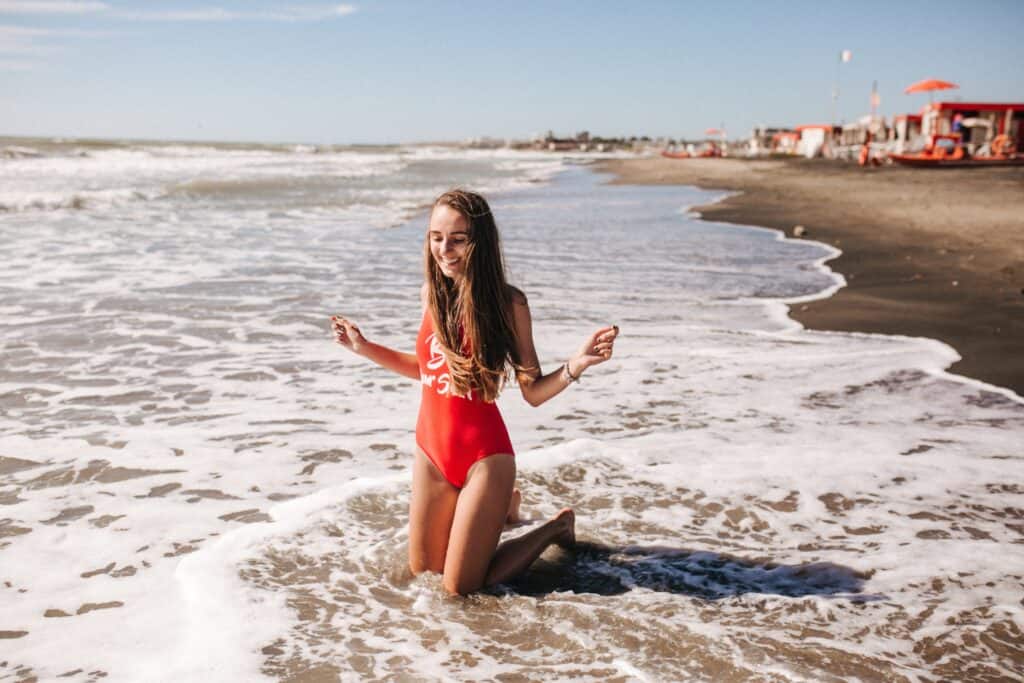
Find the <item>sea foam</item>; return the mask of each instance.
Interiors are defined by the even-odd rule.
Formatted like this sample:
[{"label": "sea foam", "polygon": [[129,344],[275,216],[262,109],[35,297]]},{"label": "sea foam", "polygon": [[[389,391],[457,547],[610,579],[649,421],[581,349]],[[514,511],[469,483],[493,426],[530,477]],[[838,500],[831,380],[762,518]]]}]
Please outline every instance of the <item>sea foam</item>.
[{"label": "sea foam", "polygon": [[[993,677],[1010,673],[1022,626],[1019,521],[1024,406],[1018,396],[946,373],[956,351],[931,339],[804,331],[784,315],[789,305],[832,292],[842,281],[823,264],[835,250],[768,231],[696,221],[689,209],[723,196],[690,188],[602,186],[601,178],[558,157],[413,148],[387,173],[343,179],[373,201],[337,210],[315,182],[275,208],[235,193],[235,175],[257,178],[263,170],[208,174],[215,190],[201,199],[172,193],[150,201],[81,211],[13,212],[0,218],[7,269],[0,275],[4,362],[0,371],[0,500],[6,505],[0,535],[5,591],[0,656],[21,677],[104,671],[112,680],[277,679],[312,670],[354,678],[629,678],[713,680],[772,675],[788,679],[954,677],[962,671]],[[327,316],[342,312],[380,343],[409,350],[418,330],[423,206],[441,179],[501,189],[492,195],[514,281],[529,297],[541,365],[555,369],[597,326],[620,325],[615,356],[537,410],[508,388],[499,401],[515,446],[527,524],[507,532],[522,534],[569,504],[579,515],[577,553],[549,551],[524,580],[465,600],[446,597],[436,576],[411,577],[405,563],[409,469],[419,388],[332,345]],[[214,167],[232,154],[216,148],[167,156]],[[192,183],[184,170],[161,179],[161,188]],[[256,167],[279,151],[245,154]],[[548,185],[527,181],[555,169]]]}]

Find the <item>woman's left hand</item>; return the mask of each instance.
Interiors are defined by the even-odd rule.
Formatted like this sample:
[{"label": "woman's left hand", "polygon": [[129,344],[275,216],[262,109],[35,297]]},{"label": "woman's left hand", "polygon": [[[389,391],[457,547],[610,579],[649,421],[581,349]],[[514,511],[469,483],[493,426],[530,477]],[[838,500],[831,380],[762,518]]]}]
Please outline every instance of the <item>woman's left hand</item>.
[{"label": "woman's left hand", "polygon": [[612,356],[615,340],[619,332],[618,326],[610,326],[595,331],[574,357],[569,360],[569,369],[572,375],[578,377],[585,369],[608,360]]}]

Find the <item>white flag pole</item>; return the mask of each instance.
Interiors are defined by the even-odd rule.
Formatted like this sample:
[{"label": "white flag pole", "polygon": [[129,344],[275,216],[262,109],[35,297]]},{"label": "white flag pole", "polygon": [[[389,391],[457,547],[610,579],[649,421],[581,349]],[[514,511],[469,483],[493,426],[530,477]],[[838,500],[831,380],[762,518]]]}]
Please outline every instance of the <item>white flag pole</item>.
[{"label": "white flag pole", "polygon": [[838,114],[837,110],[840,91],[839,85],[840,81],[840,68],[842,63],[851,61],[852,57],[852,50],[841,50],[839,54],[836,66],[836,72],[832,96],[833,103],[832,112],[832,124],[835,125],[838,119]]}]

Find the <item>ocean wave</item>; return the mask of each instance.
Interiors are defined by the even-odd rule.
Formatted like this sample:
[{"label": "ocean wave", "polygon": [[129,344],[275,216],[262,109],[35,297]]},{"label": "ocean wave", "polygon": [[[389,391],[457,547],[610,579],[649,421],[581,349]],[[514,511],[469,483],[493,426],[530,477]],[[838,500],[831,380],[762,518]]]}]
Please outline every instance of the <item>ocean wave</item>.
[{"label": "ocean wave", "polygon": [[288,179],[271,177],[267,178],[221,179],[196,179],[174,185],[169,188],[168,194],[173,197],[178,196],[224,198],[241,198],[265,196],[269,193],[279,192],[286,189],[289,185]]},{"label": "ocean wave", "polygon": [[146,202],[162,197],[162,192],[151,192],[130,188],[117,188],[104,190],[90,191],[83,190],[65,194],[27,194],[19,196],[0,196],[0,213],[16,213],[38,211],[82,210],[97,210],[123,206],[135,202]]},{"label": "ocean wave", "polygon": [[8,146],[0,149],[0,158],[7,159],[13,159],[36,158],[44,156],[39,150],[30,147],[16,146]]}]

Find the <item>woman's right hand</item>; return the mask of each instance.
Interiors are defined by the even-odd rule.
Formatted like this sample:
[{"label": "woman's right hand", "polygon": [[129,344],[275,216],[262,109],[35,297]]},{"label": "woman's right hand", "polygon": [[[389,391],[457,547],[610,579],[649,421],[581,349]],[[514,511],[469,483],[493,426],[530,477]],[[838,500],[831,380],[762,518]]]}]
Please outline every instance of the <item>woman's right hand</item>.
[{"label": "woman's right hand", "polygon": [[337,343],[357,354],[361,352],[361,348],[366,342],[366,340],[356,325],[342,316],[331,316],[332,326]]}]

